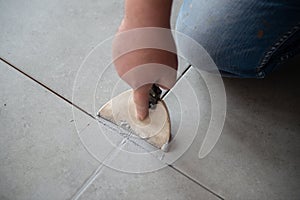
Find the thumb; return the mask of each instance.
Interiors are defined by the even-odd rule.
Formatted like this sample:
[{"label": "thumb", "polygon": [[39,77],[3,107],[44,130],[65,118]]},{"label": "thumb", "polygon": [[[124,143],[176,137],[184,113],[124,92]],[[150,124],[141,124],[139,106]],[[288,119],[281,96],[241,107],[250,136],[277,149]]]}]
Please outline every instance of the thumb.
[{"label": "thumb", "polygon": [[149,92],[151,88],[151,84],[147,84],[147,85],[142,86],[138,88],[133,91],[133,99],[135,104],[136,110],[137,118],[142,121],[143,120],[148,116],[149,112]]}]

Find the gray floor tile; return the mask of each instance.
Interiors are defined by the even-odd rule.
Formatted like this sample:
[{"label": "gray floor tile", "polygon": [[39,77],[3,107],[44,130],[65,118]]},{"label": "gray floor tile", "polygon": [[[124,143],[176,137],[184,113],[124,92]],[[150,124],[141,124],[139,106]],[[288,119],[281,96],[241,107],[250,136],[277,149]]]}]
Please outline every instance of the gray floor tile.
[{"label": "gray floor tile", "polygon": [[[190,117],[181,119],[183,122],[188,121],[192,126],[195,122],[200,124],[197,136],[188,150],[173,166],[192,177],[226,199],[299,199],[300,176],[299,163],[300,151],[300,123],[299,119],[300,108],[299,104],[300,100],[299,79],[299,58],[287,64],[283,70],[274,74],[265,80],[224,79],[227,98],[227,112],[225,124],[221,137],[211,153],[203,159],[199,159],[198,155],[211,115],[211,104],[201,76],[200,77],[193,68],[184,76],[193,86],[199,99],[199,104],[202,111],[199,118]],[[178,93],[188,89],[180,86],[180,81],[172,92]],[[176,100],[171,97],[166,97],[167,105],[171,108]],[[185,145],[184,139],[177,141],[179,147]],[[171,113],[171,120],[180,121],[177,117]],[[189,127],[184,127],[182,131],[189,130]],[[177,111],[170,110],[175,114],[179,115]],[[197,105],[190,105],[196,109]],[[175,132],[179,129],[174,127]]]},{"label": "gray floor tile", "polygon": [[[142,171],[149,167],[148,162],[157,167],[163,162],[170,163],[205,186],[228,199],[298,199],[300,190],[299,153],[300,108],[298,71],[293,68],[276,74],[265,80],[250,80],[224,79],[227,97],[227,114],[224,129],[220,139],[211,153],[203,159],[198,159],[198,153],[211,117],[211,104],[207,89],[201,77],[191,69],[165,99],[169,108],[172,122],[172,141],[168,154],[154,154],[163,156],[161,160],[150,155],[136,157],[126,153],[126,150],[142,150],[127,142],[113,159],[107,157],[123,139],[98,123],[75,109],[73,113],[71,107],[53,95],[21,76],[2,63],[0,81],[1,100],[0,109],[1,120],[0,187],[1,199],[64,199],[72,197],[100,164],[94,159],[105,160],[104,164],[123,171]],[[113,96],[129,87],[122,83],[116,85],[119,79],[113,69],[102,65],[101,57],[94,57],[89,61],[76,78],[76,73],[87,54],[100,42],[113,34],[121,20],[123,5],[122,1],[36,1],[0,1],[0,26],[2,27],[0,55],[24,71],[65,97],[73,101],[94,115],[101,106]],[[92,199],[104,197],[116,198],[144,198],[148,199],[164,197],[174,199],[209,199],[214,197],[194,183],[168,168],[151,173],[135,175],[119,172],[103,166],[96,180],[83,195],[81,199]],[[175,1],[172,25],[174,27],[176,15],[181,1]],[[179,73],[189,65],[181,59]],[[110,49],[110,43],[103,44],[103,49]],[[109,57],[110,51],[100,52],[101,54]],[[198,134],[194,141],[194,131]],[[187,152],[180,157],[189,146]]]},{"label": "gray floor tile", "polygon": [[34,77],[69,99],[71,99],[73,83],[78,69],[84,58],[96,45],[114,34],[121,20],[123,9],[123,2],[118,0],[108,1],[94,1],[90,0],[86,1],[72,0],[62,1],[56,0],[38,1],[40,0],[22,1],[12,0],[14,1],[2,1],[0,8],[0,24],[2,31],[0,38],[1,47],[0,50],[0,55]]},{"label": "gray floor tile", "polygon": [[[111,66],[107,69],[105,63],[110,63],[111,59],[111,40],[106,40],[115,33],[123,15],[123,2],[118,0],[104,1],[94,1],[90,0],[86,1],[72,0],[62,1],[54,0],[40,1],[36,0],[26,1],[21,1],[13,0],[6,2],[2,1],[0,8],[0,25],[3,31],[0,37],[0,56],[4,58],[25,72],[54,90],[58,93],[70,100],[72,100],[90,113],[95,114],[94,110],[98,108],[112,96],[111,89],[119,80],[118,76]],[[178,0],[174,2],[172,20],[172,26],[174,26],[177,14],[182,1]],[[101,48],[90,57],[87,62],[83,64],[84,59],[91,51],[95,47],[101,43]],[[186,66],[185,62],[181,58],[179,71],[183,71]],[[95,92],[99,92],[101,96],[94,96]],[[82,63],[83,65],[83,70],[78,72]],[[86,82],[79,82],[83,80]]]},{"label": "gray floor tile", "polygon": [[[127,141],[120,150],[116,151],[111,157],[105,166],[100,169],[95,180],[84,192],[79,199],[85,199],[89,200],[96,199],[169,199],[220,199],[200,186],[174,170],[168,167],[157,170],[147,173],[138,173],[146,169],[148,165],[154,167],[153,162],[159,162],[157,159],[147,155],[142,149],[138,148],[133,144]],[[123,164],[127,169],[131,168],[131,171],[136,173],[130,173],[122,168]],[[130,155],[125,153],[124,150],[136,153]],[[116,169],[116,163],[119,163],[117,171]],[[140,152],[141,156],[136,155]]]},{"label": "gray floor tile", "polygon": [[[74,120],[71,106],[2,62],[0,62],[0,123],[1,129],[0,152],[0,199],[69,199],[100,164],[94,159],[85,149],[78,136],[75,124],[78,120],[82,120],[78,127],[80,134],[91,134],[95,122],[85,115],[77,113],[77,121]],[[105,133],[110,133],[107,129]]]}]

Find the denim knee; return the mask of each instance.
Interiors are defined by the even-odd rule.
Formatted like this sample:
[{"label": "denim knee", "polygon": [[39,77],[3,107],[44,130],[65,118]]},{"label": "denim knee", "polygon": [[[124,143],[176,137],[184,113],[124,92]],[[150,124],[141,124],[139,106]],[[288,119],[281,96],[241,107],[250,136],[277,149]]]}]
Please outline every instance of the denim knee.
[{"label": "denim knee", "polygon": [[[214,61],[220,71],[224,76],[258,78],[263,78],[267,74],[271,72],[284,60],[293,56],[299,52],[299,39],[300,5],[294,1],[283,1],[280,3],[273,1],[250,1],[242,3],[228,0],[213,0],[209,1],[201,0],[185,0],[181,8],[176,25],[176,30],[192,38],[200,44],[208,53]],[[189,49],[182,49],[179,41],[178,47],[182,53],[189,54]]]}]

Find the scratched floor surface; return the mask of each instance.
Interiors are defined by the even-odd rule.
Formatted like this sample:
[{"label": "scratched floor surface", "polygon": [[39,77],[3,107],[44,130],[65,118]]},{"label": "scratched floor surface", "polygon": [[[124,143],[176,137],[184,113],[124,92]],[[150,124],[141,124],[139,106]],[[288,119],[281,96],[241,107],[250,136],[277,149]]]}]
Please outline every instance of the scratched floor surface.
[{"label": "scratched floor surface", "polygon": [[[123,9],[122,1],[116,0],[86,1],[72,0],[60,1],[56,0],[6,1],[0,0],[0,95],[0,199],[117,199],[300,199],[300,171],[299,167],[300,147],[300,117],[299,61],[299,57],[286,64],[280,73],[276,73],[265,80],[224,79],[227,110],[224,127],[220,138],[210,154],[203,159],[199,159],[199,151],[209,125],[212,114],[211,98],[202,75],[184,61],[180,60],[180,73],[185,72],[171,92],[166,95],[164,99],[168,105],[171,117],[173,139],[168,153],[157,151],[137,139],[123,134],[121,130],[95,117],[97,109],[114,95],[128,87],[119,80],[112,67],[99,64],[103,55],[109,55],[110,41],[121,20]],[[181,1],[175,1],[172,22],[173,26]],[[87,56],[100,43],[100,47]]]}]

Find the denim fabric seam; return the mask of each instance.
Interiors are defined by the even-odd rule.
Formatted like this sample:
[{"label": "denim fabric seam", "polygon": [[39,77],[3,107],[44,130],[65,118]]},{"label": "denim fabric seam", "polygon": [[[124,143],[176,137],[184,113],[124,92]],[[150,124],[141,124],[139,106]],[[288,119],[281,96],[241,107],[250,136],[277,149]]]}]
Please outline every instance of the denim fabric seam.
[{"label": "denim fabric seam", "polygon": [[265,77],[265,73],[263,69],[264,69],[271,59],[272,57],[283,44],[284,46],[284,43],[300,30],[300,23],[296,24],[298,25],[292,26],[294,27],[287,32],[282,35],[277,41],[277,42],[270,47],[269,51],[266,52],[259,65],[256,69],[257,74],[257,78],[263,78]]}]

